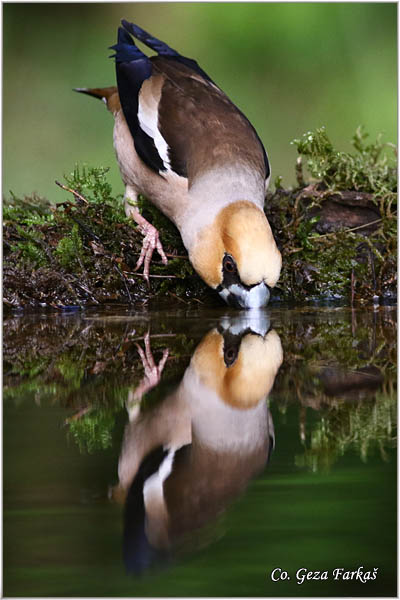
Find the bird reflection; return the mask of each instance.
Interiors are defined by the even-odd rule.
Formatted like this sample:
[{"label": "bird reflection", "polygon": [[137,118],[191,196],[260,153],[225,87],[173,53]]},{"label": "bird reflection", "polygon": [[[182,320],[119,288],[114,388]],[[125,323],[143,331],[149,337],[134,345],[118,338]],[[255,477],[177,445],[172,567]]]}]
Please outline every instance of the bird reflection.
[{"label": "bird reflection", "polygon": [[[271,328],[267,315],[261,312],[256,319],[247,314],[233,319],[225,318],[203,338],[197,347],[178,387],[152,409],[143,411],[134,407],[128,411],[130,419],[125,430],[119,464],[119,483],[114,489],[114,497],[125,502],[124,543],[124,560],[128,572],[142,572],[159,559],[166,559],[176,553],[201,546],[210,541],[208,524],[215,522],[225,509],[246,487],[249,481],[266,467],[274,442],[274,427],[266,400],[283,359],[282,347],[278,334]],[[150,364],[153,375],[157,368],[151,355],[150,346],[146,340],[145,366]],[[136,390],[131,392],[131,397],[137,398]]]}]

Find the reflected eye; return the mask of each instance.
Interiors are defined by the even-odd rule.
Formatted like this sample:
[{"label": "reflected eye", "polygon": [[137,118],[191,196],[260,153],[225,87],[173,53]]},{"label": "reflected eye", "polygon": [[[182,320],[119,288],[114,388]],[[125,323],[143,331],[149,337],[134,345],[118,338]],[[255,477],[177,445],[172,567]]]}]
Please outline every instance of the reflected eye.
[{"label": "reflected eye", "polygon": [[230,367],[235,361],[237,357],[238,352],[238,348],[233,346],[224,349],[224,361],[227,367]]},{"label": "reflected eye", "polygon": [[236,272],[237,270],[236,264],[233,258],[229,255],[225,255],[223,261],[223,270],[227,272],[232,274]]}]

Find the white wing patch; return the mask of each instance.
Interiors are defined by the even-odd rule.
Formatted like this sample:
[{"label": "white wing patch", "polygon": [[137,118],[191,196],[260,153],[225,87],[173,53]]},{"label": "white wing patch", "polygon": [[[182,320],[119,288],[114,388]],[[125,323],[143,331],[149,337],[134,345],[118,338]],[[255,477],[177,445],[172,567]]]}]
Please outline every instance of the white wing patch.
[{"label": "white wing patch", "polygon": [[150,496],[157,497],[163,497],[163,485],[166,479],[168,478],[172,471],[174,456],[176,451],[170,449],[167,455],[164,459],[159,468],[158,471],[151,475],[145,482],[143,489],[143,494],[146,501]]},{"label": "white wing patch", "polygon": [[158,106],[160,97],[154,96],[151,89],[149,90],[145,81],[139,94],[138,111],[138,116],[139,124],[142,130],[153,139],[156,148],[159,155],[163,162],[165,169],[172,171],[168,151],[169,149],[167,143],[161,134],[158,128]]}]

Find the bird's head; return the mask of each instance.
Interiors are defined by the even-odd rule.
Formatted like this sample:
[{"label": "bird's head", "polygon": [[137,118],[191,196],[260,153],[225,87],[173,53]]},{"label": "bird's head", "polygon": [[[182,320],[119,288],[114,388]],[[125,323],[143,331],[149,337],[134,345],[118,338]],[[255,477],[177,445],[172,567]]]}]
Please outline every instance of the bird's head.
[{"label": "bird's head", "polygon": [[279,335],[270,326],[268,318],[263,321],[265,310],[257,315],[259,323],[255,320],[251,321],[242,316],[236,321],[227,319],[227,323],[222,322],[205,336],[196,349],[191,364],[198,376],[196,383],[200,380],[203,385],[215,391],[222,402],[226,405],[242,410],[253,408],[268,396],[273,385],[279,368],[283,360],[283,352]]},{"label": "bird's head", "polygon": [[220,295],[229,305],[241,308],[257,308],[267,305],[270,295],[270,288],[275,286],[279,278],[282,260],[267,219],[262,211],[252,203],[247,201],[238,201],[222,209],[212,224],[201,229],[189,253],[191,262],[196,270],[209,286],[217,290]]}]

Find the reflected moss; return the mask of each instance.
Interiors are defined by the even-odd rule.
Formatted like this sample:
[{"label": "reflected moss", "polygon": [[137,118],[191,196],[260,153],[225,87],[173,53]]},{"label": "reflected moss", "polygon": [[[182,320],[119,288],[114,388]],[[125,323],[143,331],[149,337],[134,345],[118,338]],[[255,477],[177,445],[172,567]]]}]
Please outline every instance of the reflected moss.
[{"label": "reflected moss", "polygon": [[284,345],[285,361],[277,378],[273,398],[281,414],[285,415],[288,406],[294,403],[298,404],[299,436],[304,452],[295,454],[294,463],[300,468],[326,472],[348,451],[354,452],[364,461],[378,454],[385,461],[388,450],[396,446],[397,407],[396,392],[397,368],[397,341],[395,312],[382,309],[376,312],[348,311],[347,318],[335,318],[334,312],[327,320],[322,313],[319,319],[309,319],[310,311],[304,311],[303,319],[289,324],[289,335],[284,336],[278,327]]},{"label": "reflected moss", "polygon": [[361,403],[355,406],[351,404],[343,404],[328,411],[324,415],[314,426],[304,442],[304,452],[295,456],[295,465],[301,468],[305,467],[314,472],[328,472],[335,462],[349,450],[356,452],[364,463],[377,450],[382,460],[386,461],[390,449],[396,448],[397,441],[395,433],[397,409],[396,395],[388,396],[378,392],[373,402]]},{"label": "reflected moss", "polygon": [[81,363],[74,360],[68,355],[63,355],[56,363],[56,367],[62,376],[65,382],[73,388],[77,388],[81,385],[85,370]]},{"label": "reflected moss", "polygon": [[68,429],[68,437],[72,437],[79,447],[80,452],[87,452],[91,453],[97,450],[105,450],[112,445],[112,434],[115,424],[116,411],[117,413],[123,405],[127,391],[125,388],[122,392],[122,398],[121,405],[116,404],[108,409],[103,408],[88,410],[87,414],[73,418],[67,419]]},{"label": "reflected moss", "polygon": [[[78,315],[69,318],[59,315],[49,316],[38,321],[36,317],[8,319],[6,323],[6,336],[4,348],[4,400],[20,404],[22,397],[25,402],[34,402],[39,406],[46,403],[62,405],[67,411],[65,423],[68,434],[78,445],[81,451],[91,452],[109,447],[118,414],[124,410],[129,390],[138,385],[143,376],[143,367],[136,347],[136,343],[141,343],[147,330],[146,319],[137,320],[134,325],[123,317],[115,322]],[[169,344],[173,349],[170,355],[166,383],[175,381],[182,373],[196,342],[184,333],[173,334],[167,324],[160,324],[160,332],[152,344],[155,357]],[[145,397],[149,406],[161,401],[160,391],[156,389]]]},{"label": "reflected moss", "polygon": [[[396,332],[395,311],[386,307],[373,311],[304,308],[293,311],[272,311],[271,320],[281,339],[284,353],[284,362],[277,376],[270,400],[271,407],[282,421],[288,406],[295,404],[299,413],[297,438],[304,449],[302,455],[298,448],[292,453],[299,468],[328,469],[345,453],[356,451],[363,461],[378,454],[384,459],[386,450],[393,446],[396,421]],[[38,404],[51,403],[66,407],[66,431],[82,450],[91,452],[109,445],[118,414],[124,413],[129,390],[137,388],[145,373],[135,344],[143,345],[143,337],[147,330],[147,319],[138,313],[135,318],[105,314],[93,317],[89,314],[48,315],[38,320],[38,315],[6,319],[4,331],[4,399],[19,404],[22,400]],[[176,329],[163,316],[152,329],[151,344],[154,358],[158,363],[164,349],[170,350],[161,385],[146,394],[141,403],[141,411],[153,410],[180,381],[200,338],[206,328],[200,313],[199,332],[189,336],[184,317]]]}]

